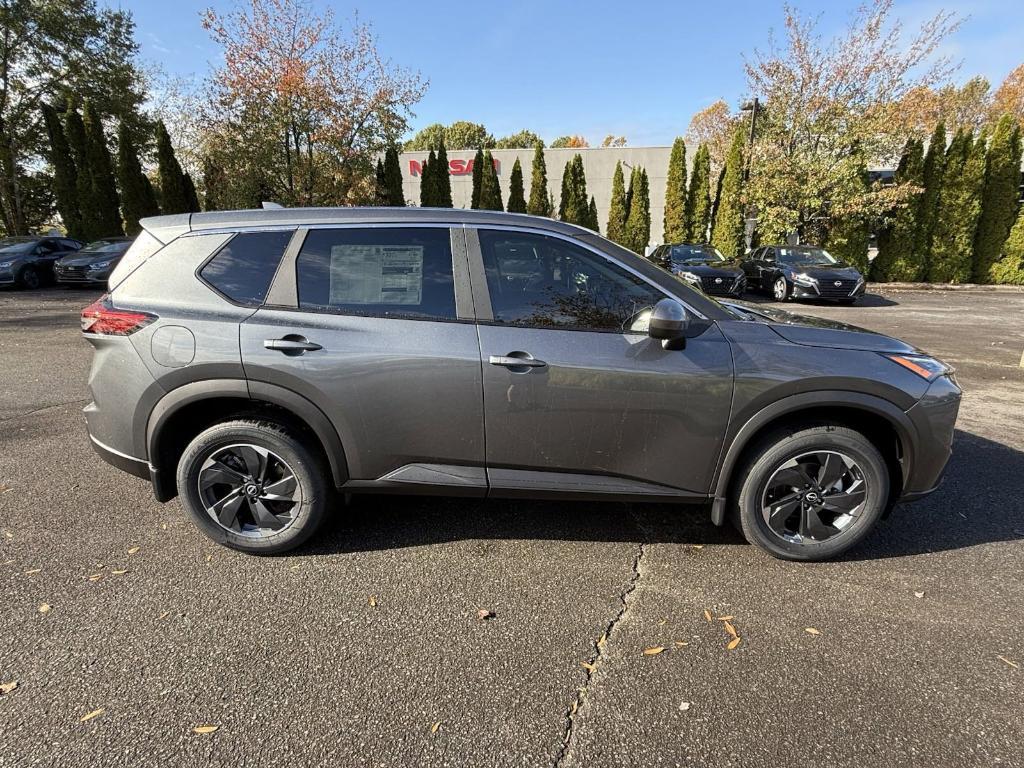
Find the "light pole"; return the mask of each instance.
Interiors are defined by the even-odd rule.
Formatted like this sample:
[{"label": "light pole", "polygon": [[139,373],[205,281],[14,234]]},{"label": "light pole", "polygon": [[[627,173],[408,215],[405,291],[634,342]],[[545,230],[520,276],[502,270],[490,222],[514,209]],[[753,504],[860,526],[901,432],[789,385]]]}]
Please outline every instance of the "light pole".
[{"label": "light pole", "polygon": [[[744,166],[743,178],[744,186],[749,181],[753,146],[754,142],[757,116],[759,109],[759,99],[755,97],[750,101],[743,103],[740,108],[741,112],[749,111],[751,115],[748,145]],[[756,209],[749,203],[744,215],[745,230],[744,234],[746,249],[750,250],[756,223]]]}]

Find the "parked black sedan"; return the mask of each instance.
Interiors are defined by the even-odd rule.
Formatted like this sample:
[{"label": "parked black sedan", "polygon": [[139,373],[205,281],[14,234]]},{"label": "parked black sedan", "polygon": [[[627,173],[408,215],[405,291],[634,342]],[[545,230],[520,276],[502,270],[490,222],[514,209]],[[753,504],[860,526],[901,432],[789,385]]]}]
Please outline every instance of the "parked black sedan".
[{"label": "parked black sedan", "polygon": [[694,287],[710,295],[741,297],[746,287],[746,279],[743,271],[737,262],[726,259],[717,249],[709,245],[683,244],[663,244],[652,252],[650,259]]},{"label": "parked black sedan", "polygon": [[796,246],[775,245],[759,247],[749,254],[742,264],[748,286],[753,290],[767,291],[776,301],[784,301],[790,298],[823,299],[852,304],[865,292],[865,279],[855,268],[837,259],[823,248],[812,246]]},{"label": "parked black sedan", "polygon": [[93,241],[76,253],[65,256],[56,262],[54,269],[57,282],[64,285],[99,285],[106,284],[110,274],[132,243],[132,239],[124,237],[113,237]]},{"label": "parked black sedan", "polygon": [[74,239],[56,236],[52,237],[23,236],[0,239],[0,286],[7,285],[30,289],[38,288],[43,282],[52,280],[54,262],[65,254],[77,252],[84,244]]}]

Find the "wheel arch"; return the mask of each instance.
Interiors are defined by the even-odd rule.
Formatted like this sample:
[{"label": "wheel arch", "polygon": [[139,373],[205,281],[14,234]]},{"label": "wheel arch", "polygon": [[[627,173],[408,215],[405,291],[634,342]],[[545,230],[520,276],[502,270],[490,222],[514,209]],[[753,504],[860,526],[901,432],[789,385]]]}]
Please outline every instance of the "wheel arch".
[{"label": "wheel arch", "polygon": [[717,525],[723,524],[736,472],[742,465],[747,454],[762,436],[776,429],[813,423],[841,423],[866,435],[881,451],[890,470],[891,485],[889,508],[897,500],[908,477],[912,465],[916,431],[907,414],[893,403],[878,397],[862,393],[843,391],[817,391],[797,394],[776,401],[766,406],[747,419],[727,443],[714,485],[712,520]]},{"label": "wheel arch", "polygon": [[343,447],[337,432],[330,420],[314,403],[291,391],[267,383],[251,384],[241,380],[205,380],[187,384],[170,391],[153,408],[146,426],[146,443],[155,495],[159,501],[167,501],[177,495],[176,480],[177,461],[186,446],[199,432],[216,423],[244,416],[250,416],[274,420],[307,435],[329,465],[334,485],[340,488],[348,478],[348,469]]}]

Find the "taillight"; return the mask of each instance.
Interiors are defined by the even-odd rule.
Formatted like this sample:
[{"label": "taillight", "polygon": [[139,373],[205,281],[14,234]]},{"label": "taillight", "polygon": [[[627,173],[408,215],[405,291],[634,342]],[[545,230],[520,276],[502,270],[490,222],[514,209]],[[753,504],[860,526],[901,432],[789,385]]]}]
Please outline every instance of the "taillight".
[{"label": "taillight", "polygon": [[115,308],[112,304],[108,295],[104,296],[84,309],[81,314],[81,326],[82,332],[88,334],[118,336],[127,336],[143,328],[156,320],[157,316],[149,313]]}]

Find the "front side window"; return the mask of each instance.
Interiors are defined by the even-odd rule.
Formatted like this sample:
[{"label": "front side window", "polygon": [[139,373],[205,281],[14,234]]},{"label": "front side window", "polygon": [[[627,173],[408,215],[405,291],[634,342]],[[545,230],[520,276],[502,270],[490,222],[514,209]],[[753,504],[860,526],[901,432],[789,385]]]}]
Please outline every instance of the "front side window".
[{"label": "front side window", "polygon": [[456,319],[456,310],[450,234],[447,228],[368,227],[311,230],[307,235],[296,263],[299,305],[301,309],[373,316],[430,319]]},{"label": "front side window", "polygon": [[247,306],[259,306],[263,303],[276,270],[293,233],[288,231],[241,232],[230,239],[203,268],[200,273],[203,280],[234,302]]},{"label": "front side window", "polygon": [[561,239],[542,235],[479,229],[481,250],[495,322],[526,326],[621,332],[635,327],[638,316],[664,297],[659,291],[617,264],[594,252]]}]

